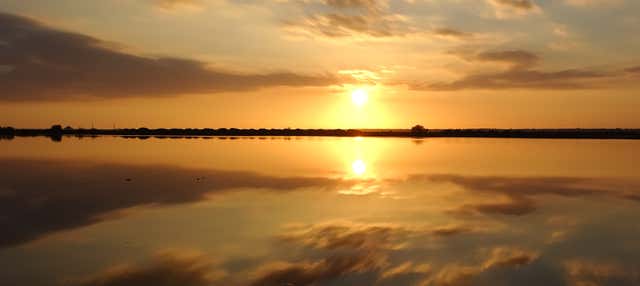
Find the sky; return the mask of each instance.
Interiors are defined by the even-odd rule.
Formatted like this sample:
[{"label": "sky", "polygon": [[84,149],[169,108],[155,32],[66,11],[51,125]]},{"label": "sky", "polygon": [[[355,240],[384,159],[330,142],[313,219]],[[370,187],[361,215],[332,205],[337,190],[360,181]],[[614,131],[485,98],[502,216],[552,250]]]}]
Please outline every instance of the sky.
[{"label": "sky", "polygon": [[58,0],[3,0],[0,9],[0,126],[47,127],[56,123],[78,127],[110,128],[114,127],[367,128],[408,128],[417,123],[430,128],[639,128],[640,86],[640,15],[640,2],[629,0],[227,0]]}]

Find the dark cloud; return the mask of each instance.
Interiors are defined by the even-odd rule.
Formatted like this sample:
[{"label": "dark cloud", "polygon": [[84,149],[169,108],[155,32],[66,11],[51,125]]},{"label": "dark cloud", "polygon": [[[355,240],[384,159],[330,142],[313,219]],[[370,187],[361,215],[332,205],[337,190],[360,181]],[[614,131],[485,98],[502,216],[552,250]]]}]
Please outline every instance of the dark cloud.
[{"label": "dark cloud", "polygon": [[215,269],[214,263],[202,255],[188,254],[184,254],[168,251],[155,256],[153,261],[148,265],[125,265],[108,270],[90,277],[68,281],[64,285],[75,286],[139,286],[143,285],[166,286],[210,286],[225,274],[221,270]]},{"label": "dark cloud", "polygon": [[622,180],[560,177],[481,177],[450,175],[428,175],[424,176],[412,176],[409,180],[428,180],[433,182],[450,183],[473,192],[486,192],[502,196],[492,203],[481,202],[469,204],[465,204],[453,212],[459,213],[478,212],[489,214],[518,215],[524,215],[535,211],[537,207],[535,198],[544,195],[552,195],[566,197],[573,197],[595,195],[635,201],[640,197],[637,193],[638,182]]},{"label": "dark cloud", "polygon": [[536,205],[534,201],[530,199],[516,196],[517,197],[510,197],[507,201],[503,202],[491,203],[484,203],[470,204],[462,206],[460,210],[474,210],[481,213],[490,214],[517,215],[517,216],[522,215],[528,214],[536,210]]},{"label": "dark cloud", "polygon": [[171,96],[192,93],[210,93],[230,91],[243,91],[275,86],[325,86],[339,83],[338,79],[330,75],[311,76],[286,72],[259,74],[243,74],[211,69],[203,62],[180,58],[155,58],[135,55],[109,48],[107,43],[95,38],[81,34],[56,30],[24,17],[4,13],[0,13],[0,43],[0,66],[6,66],[0,76],[0,100],[55,100],[79,98],[109,98],[139,96]]},{"label": "dark cloud", "polygon": [[510,8],[520,9],[525,10],[530,10],[535,8],[536,7],[532,0],[489,0],[493,3],[497,5],[506,6]]},{"label": "dark cloud", "polygon": [[535,54],[521,50],[509,50],[505,51],[495,51],[469,55],[457,52],[453,53],[468,61],[477,62],[496,62],[505,63],[509,65],[505,71],[468,74],[457,80],[450,82],[412,84],[410,88],[421,90],[448,90],[481,89],[497,90],[504,89],[587,89],[599,87],[598,82],[613,76],[607,72],[579,69],[568,69],[557,71],[540,71],[532,68],[539,62],[539,57]]},{"label": "dark cloud", "polygon": [[344,181],[321,178],[295,177],[273,177],[247,172],[204,170],[194,170],[162,166],[134,166],[118,164],[97,164],[77,162],[0,160],[0,248],[33,240],[53,232],[94,224],[109,218],[108,214],[123,209],[144,205],[163,205],[193,202],[204,200],[208,194],[243,188],[254,188],[278,191],[288,191],[312,187],[329,188],[345,184]]},{"label": "dark cloud", "polygon": [[479,61],[502,62],[510,64],[514,68],[518,69],[530,67],[535,65],[541,59],[535,54],[527,51],[521,50],[507,50],[505,51],[484,52],[477,55],[475,59]]},{"label": "dark cloud", "polygon": [[634,66],[636,67],[631,67],[624,70],[627,72],[633,74],[640,74],[640,66]]},{"label": "dark cloud", "polygon": [[438,28],[433,30],[433,34],[438,35],[436,36],[447,37],[456,38],[460,39],[472,37],[474,35],[473,34],[461,31],[456,29],[443,27],[442,28]]},{"label": "dark cloud", "polygon": [[461,234],[468,233],[472,232],[474,230],[470,227],[464,226],[459,226],[455,225],[457,226],[449,226],[437,227],[431,230],[431,234],[441,237],[446,237],[453,236]]},{"label": "dark cloud", "polygon": [[597,88],[593,80],[601,79],[608,77],[608,74],[594,71],[569,69],[556,72],[546,72],[527,70],[511,70],[504,72],[485,74],[468,75],[458,80],[448,83],[437,83],[422,85],[415,85],[411,88],[417,89],[434,90],[446,91],[451,90],[476,89],[487,89],[491,90],[508,89],[590,89]]}]

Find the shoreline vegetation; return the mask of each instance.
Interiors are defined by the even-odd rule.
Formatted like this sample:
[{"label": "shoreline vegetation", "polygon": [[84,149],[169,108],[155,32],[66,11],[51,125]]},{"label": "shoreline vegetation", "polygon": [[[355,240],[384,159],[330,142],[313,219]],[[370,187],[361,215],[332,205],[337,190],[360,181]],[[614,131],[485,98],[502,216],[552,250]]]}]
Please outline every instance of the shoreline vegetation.
[{"label": "shoreline vegetation", "polygon": [[283,129],[249,129],[227,128],[213,129],[209,128],[199,129],[158,128],[160,129],[138,128],[110,129],[89,129],[66,127],[59,125],[53,125],[50,129],[18,129],[11,127],[0,127],[0,139],[12,139],[16,137],[22,137],[45,136],[54,141],[61,141],[63,137],[80,137],[117,136],[128,138],[146,139],[151,138],[173,138],[228,137],[232,138],[241,137],[330,137],[396,137],[419,138],[450,137],[491,138],[529,138],[552,139],[640,139],[640,129],[505,129],[427,129],[418,124],[410,129],[293,129],[289,128]]}]

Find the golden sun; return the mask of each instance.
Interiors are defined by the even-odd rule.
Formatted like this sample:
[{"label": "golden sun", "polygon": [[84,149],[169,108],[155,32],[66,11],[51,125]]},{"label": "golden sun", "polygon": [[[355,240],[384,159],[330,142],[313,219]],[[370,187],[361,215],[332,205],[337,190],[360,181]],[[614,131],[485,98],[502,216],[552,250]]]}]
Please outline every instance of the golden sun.
[{"label": "golden sun", "polygon": [[357,106],[363,106],[368,100],[368,93],[365,89],[361,88],[359,88],[352,91],[351,96],[352,102]]}]

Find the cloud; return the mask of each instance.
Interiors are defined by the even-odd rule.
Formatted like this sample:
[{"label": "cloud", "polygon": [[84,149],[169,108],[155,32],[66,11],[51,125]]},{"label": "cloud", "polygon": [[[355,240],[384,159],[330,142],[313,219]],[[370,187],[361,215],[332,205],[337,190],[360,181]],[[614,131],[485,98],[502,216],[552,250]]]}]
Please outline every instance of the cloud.
[{"label": "cloud", "polygon": [[512,70],[497,73],[469,75],[450,83],[437,83],[425,85],[419,85],[413,86],[414,89],[437,90],[445,91],[469,89],[487,89],[491,90],[510,89],[591,89],[597,87],[589,80],[599,79],[607,77],[606,73],[584,70],[568,69],[555,72],[546,72],[526,70]]},{"label": "cloud", "polygon": [[494,62],[501,62],[509,64],[511,68],[517,69],[521,69],[530,67],[535,65],[539,62],[540,58],[535,54],[527,51],[521,50],[508,50],[504,51],[485,52],[478,54],[474,59],[479,61]]},{"label": "cloud", "polygon": [[225,272],[216,268],[215,263],[203,255],[194,253],[183,253],[175,251],[164,251],[157,254],[148,265],[125,265],[115,266],[103,272],[85,278],[68,281],[64,285],[75,286],[124,286],[157,285],[210,286],[214,282],[224,277]]},{"label": "cloud", "polygon": [[510,8],[526,10],[530,10],[534,9],[535,5],[531,0],[490,0],[490,2],[496,5],[501,6],[510,7]]},{"label": "cloud", "polygon": [[152,0],[153,4],[157,7],[161,9],[169,11],[183,9],[194,9],[198,10],[202,8],[202,4],[201,0]]},{"label": "cloud", "polygon": [[592,7],[611,6],[615,6],[620,5],[624,3],[624,0],[564,0],[565,4],[572,6],[579,7]]},{"label": "cloud", "polygon": [[203,62],[181,58],[158,58],[135,55],[107,47],[108,43],[86,35],[58,30],[24,17],[4,13],[0,13],[0,41],[7,44],[0,46],[0,66],[7,66],[0,75],[0,100],[22,101],[27,100],[52,100],[149,96],[155,97],[197,93],[208,93],[255,90],[261,88],[277,86],[327,86],[339,83],[339,78],[328,75],[303,75],[289,72],[244,74],[213,69]]},{"label": "cloud", "polygon": [[465,39],[473,37],[473,35],[474,34],[465,32],[455,29],[451,28],[441,27],[442,28],[437,28],[433,30],[433,34],[440,37],[459,39]]},{"label": "cloud", "polygon": [[504,19],[518,17],[528,15],[534,13],[541,13],[541,9],[537,6],[533,0],[487,0],[490,5],[494,7],[495,11],[495,16],[500,19]]},{"label": "cloud", "polygon": [[262,189],[274,191],[289,191],[310,188],[336,188],[350,184],[343,181],[324,178],[298,177],[272,177],[249,172],[186,169],[163,166],[134,166],[119,164],[95,164],[84,162],[4,160],[0,160],[0,190],[8,190],[0,196],[0,247],[6,247],[30,241],[54,232],[76,228],[114,218],[108,214],[128,208],[147,205],[168,205],[201,201],[211,194],[245,188]]},{"label": "cloud", "polygon": [[538,56],[530,52],[519,50],[508,50],[506,51],[497,51],[468,55],[461,53],[453,53],[468,61],[475,62],[492,62],[505,63],[509,66],[505,70],[496,72],[474,73],[465,75],[459,79],[449,82],[425,83],[415,83],[409,86],[417,90],[444,90],[485,89],[491,90],[512,89],[586,89],[597,88],[600,81],[613,77],[611,73],[599,71],[580,69],[568,69],[557,71],[541,71],[532,69],[540,60]]},{"label": "cloud", "polygon": [[410,34],[415,33],[416,29],[410,24],[410,20],[405,16],[400,14],[396,14],[389,11],[387,5],[384,1],[366,0],[325,0],[323,8],[309,13],[305,17],[292,19],[288,19],[283,21],[287,30],[295,34],[318,36],[329,38],[362,37],[382,38],[395,37],[401,37]]},{"label": "cloud", "polygon": [[339,8],[365,8],[371,10],[377,9],[380,5],[380,1],[378,0],[325,0],[326,5]]},{"label": "cloud", "polygon": [[640,74],[640,66],[634,66],[636,67],[632,67],[625,69],[626,72],[632,74]]}]

